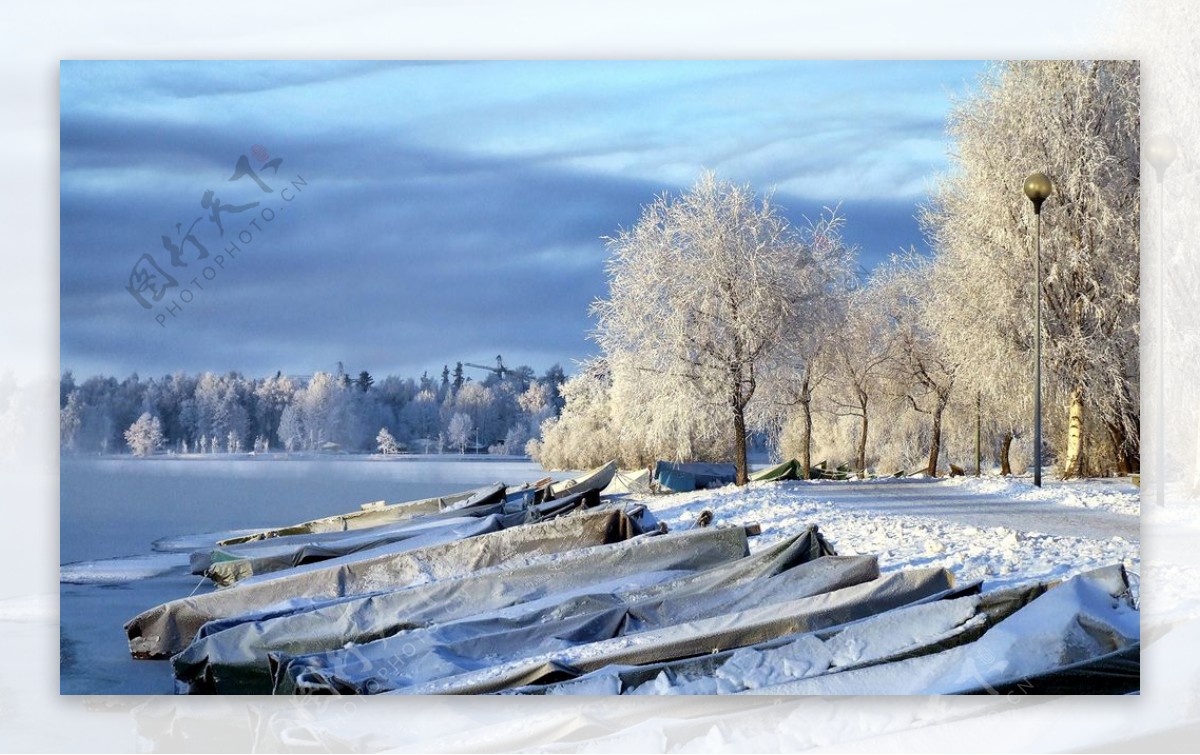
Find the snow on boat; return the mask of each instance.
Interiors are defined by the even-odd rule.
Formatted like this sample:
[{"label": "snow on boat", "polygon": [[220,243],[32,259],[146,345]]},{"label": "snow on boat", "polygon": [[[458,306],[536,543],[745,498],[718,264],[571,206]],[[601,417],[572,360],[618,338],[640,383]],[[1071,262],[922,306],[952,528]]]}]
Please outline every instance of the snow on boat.
[{"label": "snow on boat", "polygon": [[187,562],[186,554],[165,552],[144,555],[74,562],[60,565],[60,582],[64,584],[120,584],[144,579],[169,572],[185,566]]},{"label": "snow on boat", "polygon": [[617,471],[617,462],[614,460],[589,471],[580,477],[550,484],[546,494],[546,499],[560,498],[590,490],[601,491],[609,485]]},{"label": "snow on boat", "polygon": [[277,658],[277,692],[376,692],[401,689],[476,668],[535,656],[549,651],[650,630],[808,594],[816,594],[878,578],[879,570],[874,556],[835,557],[814,527],[759,553],[652,585],[638,584],[611,591],[606,584],[569,597],[555,596],[496,612],[476,614],[465,619],[404,631],[376,641],[297,658]]},{"label": "snow on boat", "polygon": [[786,634],[864,618],[941,593],[953,587],[953,576],[941,568],[922,568],[893,573],[816,594],[757,606],[738,606],[740,610],[652,628],[642,632],[578,645],[480,669],[468,670],[443,678],[394,691],[409,694],[472,694],[496,692],[518,686],[561,680],[564,676],[579,675],[613,664],[642,664],[709,653],[716,649],[744,646]]},{"label": "snow on boat", "polygon": [[236,545],[240,543],[289,535],[335,532],[366,528],[399,521],[421,515],[437,513],[448,510],[458,510],[494,502],[504,498],[505,486],[498,483],[488,486],[450,495],[394,504],[380,505],[376,503],[364,504],[359,510],[312,520],[278,528],[264,530],[219,541],[218,546]]},{"label": "snow on boat", "polygon": [[1120,694],[1138,689],[1140,677],[1135,668],[1140,650],[1140,613],[1132,604],[1124,568],[1117,565],[1076,576],[1048,590],[995,624],[974,641],[930,654],[748,690],[750,694],[786,695],[811,694],[993,694],[1020,689],[1025,694],[1037,694],[1053,689],[1070,689],[1097,694]]},{"label": "snow on boat", "polygon": [[[876,555],[838,556],[813,526],[750,553],[748,538],[758,526],[706,526],[669,534],[641,504],[604,503],[600,492],[649,488],[649,471],[622,475],[613,461],[561,484],[542,480],[511,489],[498,485],[439,499],[368,506],[359,511],[209,544],[212,536],[189,536],[161,545],[206,544],[192,561],[224,588],[171,601],[139,614],[125,625],[134,658],[170,658],[178,692],[237,694],[828,694],[1125,693],[1139,688],[1140,644],[1138,616],[1122,566],[1098,570],[1068,580],[981,592],[979,583],[956,587],[952,573],[938,567],[881,572]],[[696,489],[733,479],[732,465],[675,465],[660,461],[653,475],[663,489]],[[63,581],[106,579],[111,567],[137,574],[184,558],[177,552],[146,562],[65,565]],[[802,469],[794,459],[753,475],[759,481],[794,479]]]}]

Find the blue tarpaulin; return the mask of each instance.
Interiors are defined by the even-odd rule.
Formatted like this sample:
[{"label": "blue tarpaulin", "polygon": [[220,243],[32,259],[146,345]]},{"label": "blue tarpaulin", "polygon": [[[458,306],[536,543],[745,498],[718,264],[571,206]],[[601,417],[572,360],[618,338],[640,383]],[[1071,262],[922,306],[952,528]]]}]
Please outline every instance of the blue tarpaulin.
[{"label": "blue tarpaulin", "polygon": [[654,478],[661,488],[675,492],[685,492],[721,486],[735,482],[736,474],[735,464],[694,463],[673,463],[659,460],[655,465]]}]

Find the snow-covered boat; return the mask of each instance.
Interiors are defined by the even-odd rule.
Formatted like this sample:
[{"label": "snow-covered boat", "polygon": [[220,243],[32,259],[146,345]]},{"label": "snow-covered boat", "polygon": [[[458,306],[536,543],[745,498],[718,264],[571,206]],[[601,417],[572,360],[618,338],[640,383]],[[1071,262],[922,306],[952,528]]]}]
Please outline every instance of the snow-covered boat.
[{"label": "snow-covered boat", "polygon": [[589,490],[601,491],[609,485],[616,473],[618,463],[614,460],[588,471],[580,477],[549,484],[546,495],[547,500],[564,497]]},{"label": "snow-covered boat", "polygon": [[[646,537],[636,518],[618,510],[601,510],[476,538],[472,553],[492,557],[490,566],[450,572],[444,569],[423,580],[397,581],[392,587],[312,601],[286,610],[256,611],[247,608],[200,627],[193,642],[172,661],[177,678],[188,692],[271,692],[271,668],[285,665],[282,658],[357,646],[416,627],[429,627],[488,612],[540,602],[562,619],[575,609],[584,610],[614,590],[644,587],[743,559],[748,555],[747,533],[740,527],[714,528]],[[554,540],[539,550],[529,550],[500,559],[497,553],[529,543],[528,534]],[[577,547],[571,548],[564,541],[574,531]],[[222,592],[237,593],[242,586]]]},{"label": "snow-covered boat", "polygon": [[623,540],[642,533],[635,521],[619,509],[596,509],[573,516],[502,530],[499,514],[470,521],[454,540],[432,544],[414,550],[408,540],[272,574],[247,577],[230,588],[174,600],[141,613],[125,624],[131,654],[140,658],[168,657],[183,649],[205,623],[266,609],[287,612],[322,601],[398,588],[424,581],[456,577],[530,555],[556,553]]},{"label": "snow-covered boat", "polygon": [[449,495],[393,504],[368,503],[362,505],[359,510],[316,519],[272,529],[263,530],[218,541],[217,546],[228,546],[246,542],[290,535],[336,532],[366,528],[399,521],[421,515],[461,509],[504,499],[505,486],[499,483]]}]

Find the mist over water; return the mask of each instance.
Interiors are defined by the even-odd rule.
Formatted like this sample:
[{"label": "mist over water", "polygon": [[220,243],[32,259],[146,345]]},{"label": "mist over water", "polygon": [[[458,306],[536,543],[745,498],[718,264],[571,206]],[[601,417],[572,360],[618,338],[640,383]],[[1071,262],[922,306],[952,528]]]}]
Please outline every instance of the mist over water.
[{"label": "mist over water", "polygon": [[289,459],[285,458],[91,459],[63,457],[60,478],[60,563],[146,554],[156,539],[203,532],[282,525],[357,509],[364,502],[384,500],[390,503],[442,495],[495,482],[517,484],[547,475],[536,463],[520,460],[464,458],[448,454],[441,458],[426,457],[393,459],[351,458]]}]

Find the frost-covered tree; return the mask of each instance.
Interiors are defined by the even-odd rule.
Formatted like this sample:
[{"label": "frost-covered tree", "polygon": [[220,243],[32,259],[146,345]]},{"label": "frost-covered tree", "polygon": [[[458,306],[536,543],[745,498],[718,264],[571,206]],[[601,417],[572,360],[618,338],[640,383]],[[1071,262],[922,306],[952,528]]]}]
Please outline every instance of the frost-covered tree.
[{"label": "frost-covered tree", "polygon": [[757,196],[750,188],[718,180],[713,173],[705,173],[690,190],[676,198],[665,194],[646,207],[637,224],[609,239],[610,296],[592,307],[600,322],[595,336],[614,369],[645,391],[651,411],[671,412],[705,407],[713,411],[717,420],[710,432],[730,439],[739,485],[747,482],[746,445],[750,410],[765,372],[773,367],[779,349],[803,322],[799,312],[812,300],[818,264],[810,246],[770,199]]},{"label": "frost-covered tree", "polygon": [[[566,403],[560,416],[548,418],[541,425],[542,442],[530,441],[526,452],[546,469],[563,469],[595,467],[620,456],[616,430],[611,409],[611,374],[603,360],[594,360],[583,364],[578,373],[565,381],[560,389]],[[620,458],[624,466],[631,466],[625,458]]]},{"label": "frost-covered tree", "polygon": [[376,443],[379,453],[386,455],[394,455],[399,453],[399,447],[396,440],[386,427],[380,429],[376,437]]},{"label": "frost-covered tree", "polygon": [[[294,405],[288,405],[282,412],[276,435],[289,453],[302,446],[305,435],[303,424],[300,414],[300,410]],[[203,436],[201,442],[201,452],[203,452]]]},{"label": "frost-covered tree", "polygon": [[507,428],[500,418],[499,405],[497,398],[501,386],[497,383],[495,390],[475,381],[469,381],[464,384],[461,389],[447,399],[444,405],[444,420],[446,430],[452,445],[459,445],[450,429],[449,424],[457,414],[464,414],[470,419],[472,431],[478,430],[480,437],[489,443],[502,439]]},{"label": "frost-covered tree", "polygon": [[79,435],[83,420],[83,410],[81,405],[78,390],[72,390],[68,396],[65,404],[60,410],[60,447],[63,451],[72,452],[76,450]]},{"label": "frost-covered tree", "polygon": [[889,366],[895,355],[895,333],[878,286],[867,285],[850,294],[841,333],[832,348],[833,370],[828,400],[831,413],[836,416],[855,419],[858,425],[854,456],[858,477],[866,477],[867,452],[871,413],[876,402],[884,397],[883,386]]},{"label": "frost-covered tree", "polygon": [[411,438],[420,439],[432,439],[436,437],[439,431],[439,408],[437,395],[434,391],[427,389],[419,392],[403,409],[401,415],[402,423],[406,427]]},{"label": "frost-covered tree", "polygon": [[916,413],[929,416],[928,447],[926,474],[937,477],[943,437],[943,418],[953,395],[958,366],[956,361],[943,346],[938,333],[929,327],[930,315],[936,305],[928,294],[931,260],[911,250],[903,256],[895,255],[875,272],[870,289],[877,291],[891,324],[892,359],[888,364],[892,395],[902,397]]},{"label": "frost-covered tree", "polygon": [[124,433],[125,440],[134,455],[140,457],[148,456],[160,450],[163,444],[163,437],[160,419],[147,412],[142,414]]},{"label": "frost-covered tree", "polygon": [[255,418],[259,432],[269,439],[272,435],[282,442],[286,439],[275,433],[281,422],[283,412],[293,401],[297,387],[291,377],[278,373],[274,376],[261,380],[255,388],[253,393],[255,398]]},{"label": "frost-covered tree", "polygon": [[296,404],[302,419],[305,446],[310,450],[319,449],[324,443],[331,442],[344,446],[355,446],[351,439],[350,383],[343,379],[345,373],[335,374],[316,372],[306,386],[296,397]]},{"label": "frost-covered tree", "polygon": [[450,443],[459,447],[460,454],[465,453],[465,446],[471,441],[471,435],[474,430],[474,425],[471,417],[467,414],[459,412],[453,415],[448,424],[446,436]]},{"label": "frost-covered tree", "polygon": [[[854,284],[855,249],[845,243],[842,234],[845,219],[835,210],[827,210],[824,216],[809,225],[807,232],[811,253],[817,264],[811,271],[809,304],[796,312],[797,323],[775,357],[777,368],[765,372],[766,381],[765,390],[771,400],[760,404],[763,416],[760,424],[771,427],[775,449],[782,452],[784,445],[781,436],[789,424],[799,444],[794,453],[786,453],[801,461],[805,478],[809,476],[812,463],[814,402],[817,393],[831,375],[835,362],[833,353],[846,316],[847,299]],[[793,408],[800,412],[793,417]]]},{"label": "frost-covered tree", "polygon": [[[1121,470],[1135,468],[1139,454],[1139,147],[1139,69],[1137,61],[1028,61],[1000,64],[983,79],[977,93],[957,105],[948,124],[953,143],[951,171],[939,185],[922,217],[939,261],[932,281],[938,298],[937,329],[960,365],[962,380],[985,395],[1004,417],[1022,415],[1025,428],[1033,418],[1023,402],[1032,389],[1034,243],[1033,208],[1021,191],[1025,176],[1041,170],[1051,177],[1055,190],[1042,209],[1043,323],[1046,405],[1061,407],[1061,419],[1048,418],[1048,424],[1059,428],[1056,446],[1065,475],[1084,472],[1084,447],[1103,452]],[[1101,427],[1104,443],[1086,439],[1078,429]]]}]

